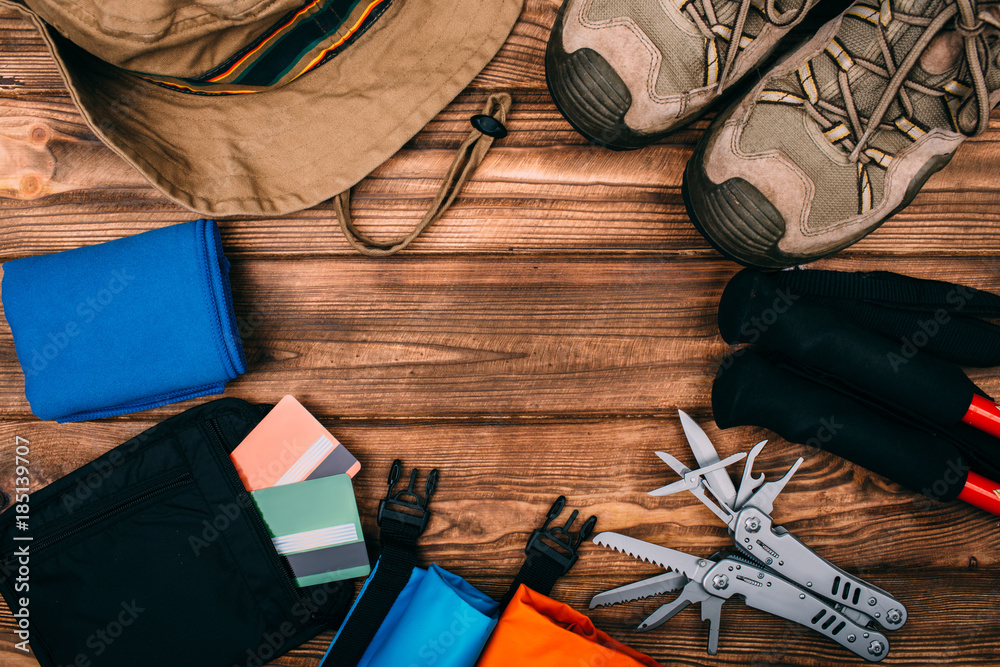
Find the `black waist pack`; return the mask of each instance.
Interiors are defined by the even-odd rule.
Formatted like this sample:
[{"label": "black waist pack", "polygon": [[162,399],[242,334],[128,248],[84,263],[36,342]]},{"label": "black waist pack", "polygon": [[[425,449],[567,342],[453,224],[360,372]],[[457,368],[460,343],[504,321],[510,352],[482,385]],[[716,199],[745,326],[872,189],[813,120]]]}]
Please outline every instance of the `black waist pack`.
[{"label": "black waist pack", "polygon": [[29,496],[27,519],[13,507],[0,516],[0,590],[42,667],[259,667],[317,635],[345,616],[354,586],[341,582],[297,590],[285,559],[278,555],[264,525],[228,456],[270,408],[223,398],[191,409],[146,431],[76,471]]}]

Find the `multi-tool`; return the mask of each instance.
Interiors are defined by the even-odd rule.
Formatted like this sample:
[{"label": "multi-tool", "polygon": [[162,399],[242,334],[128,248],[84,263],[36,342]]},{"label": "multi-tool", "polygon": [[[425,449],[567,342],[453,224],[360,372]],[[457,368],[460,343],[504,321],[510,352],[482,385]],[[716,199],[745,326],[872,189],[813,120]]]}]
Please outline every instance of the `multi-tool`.
[{"label": "multi-tool", "polygon": [[[709,621],[709,654],[717,653],[722,602],[738,594],[745,604],[808,627],[832,639],[855,654],[870,661],[880,661],[890,650],[886,637],[875,627],[893,631],[904,625],[907,615],[904,605],[888,593],[844,571],[822,558],[781,526],[775,526],[770,515],[774,501],[803,461],[800,457],[780,480],[764,483],[765,475],[753,476],[753,465],[767,441],[758,442],[748,453],[739,453],[721,460],[707,435],[686,413],[679,411],[684,431],[700,467],[692,471],[666,452],[656,454],[683,479],[650,492],[654,496],[664,496],[688,489],[726,524],[737,551],[731,553],[721,552],[709,558],[702,558],[612,532],[598,534],[593,542],[663,567],[668,573],[600,593],[591,600],[590,608],[640,599],[680,589],[679,597],[659,608],[636,628],[641,632],[658,627],[687,606],[700,602],[702,620]],[[734,487],[725,467],[746,458],[739,490]]]}]

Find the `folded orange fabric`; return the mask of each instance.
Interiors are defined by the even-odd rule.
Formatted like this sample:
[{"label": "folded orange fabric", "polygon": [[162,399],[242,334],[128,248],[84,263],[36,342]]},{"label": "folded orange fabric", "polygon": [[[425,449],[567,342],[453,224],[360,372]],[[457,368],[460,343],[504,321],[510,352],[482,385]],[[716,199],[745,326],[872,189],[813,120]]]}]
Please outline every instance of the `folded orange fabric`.
[{"label": "folded orange fabric", "polygon": [[541,666],[552,667],[663,667],[651,658],[622,644],[596,628],[590,619],[566,605],[521,585],[503,614],[479,660],[477,667]]}]

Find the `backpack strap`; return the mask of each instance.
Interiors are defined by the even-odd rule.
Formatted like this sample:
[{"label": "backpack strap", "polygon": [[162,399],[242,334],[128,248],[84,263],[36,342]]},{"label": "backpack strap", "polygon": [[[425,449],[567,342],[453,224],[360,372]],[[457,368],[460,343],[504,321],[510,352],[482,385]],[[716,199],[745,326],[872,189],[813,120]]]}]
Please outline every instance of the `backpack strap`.
[{"label": "backpack strap", "polygon": [[557,579],[569,571],[578,559],[578,551],[583,542],[592,534],[597,520],[596,516],[592,516],[582,525],[575,539],[569,531],[579,514],[577,510],[573,511],[565,525],[552,527],[549,526],[562,512],[568,502],[564,496],[560,496],[552,506],[542,527],[533,531],[525,549],[526,557],[524,563],[500,602],[500,608],[506,607],[522,583],[542,595],[549,595]]},{"label": "backpack strap", "polygon": [[379,503],[377,522],[380,528],[381,554],[322,661],[320,666],[353,667],[360,660],[399,594],[406,585],[417,562],[416,547],[418,539],[425,530],[430,514],[427,507],[435,491],[439,475],[438,469],[433,469],[426,481],[424,495],[420,497],[415,488],[418,470],[412,469],[408,487],[394,495],[393,490],[399,478],[402,466],[398,459],[393,462],[388,480],[388,493]]}]

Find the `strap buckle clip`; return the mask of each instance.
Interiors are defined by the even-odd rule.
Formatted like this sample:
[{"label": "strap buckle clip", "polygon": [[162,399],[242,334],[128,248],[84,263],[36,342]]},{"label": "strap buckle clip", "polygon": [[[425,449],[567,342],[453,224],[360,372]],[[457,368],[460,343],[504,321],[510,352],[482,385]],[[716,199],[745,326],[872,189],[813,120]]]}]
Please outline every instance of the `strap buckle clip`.
[{"label": "strap buckle clip", "polygon": [[550,524],[561,514],[566,505],[567,501],[564,496],[560,496],[551,507],[542,528],[534,530],[524,550],[530,560],[538,554],[545,555],[562,567],[562,575],[566,574],[578,560],[578,552],[581,545],[592,534],[598,517],[592,516],[587,519],[574,539],[569,531],[579,514],[577,510],[573,511],[565,525],[550,528]]},{"label": "strap buckle clip", "polygon": [[427,507],[437,487],[439,473],[438,469],[433,469],[427,478],[423,496],[417,493],[415,486],[418,473],[418,469],[412,469],[407,488],[394,495],[393,490],[401,474],[402,462],[397,458],[392,465],[387,482],[388,486],[387,496],[379,501],[377,516],[377,525],[381,527],[385,519],[391,521],[417,527],[418,534],[422,534],[430,517],[430,513]]}]

